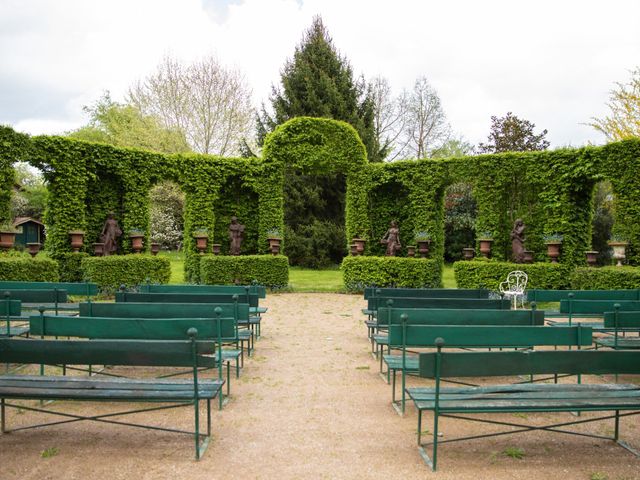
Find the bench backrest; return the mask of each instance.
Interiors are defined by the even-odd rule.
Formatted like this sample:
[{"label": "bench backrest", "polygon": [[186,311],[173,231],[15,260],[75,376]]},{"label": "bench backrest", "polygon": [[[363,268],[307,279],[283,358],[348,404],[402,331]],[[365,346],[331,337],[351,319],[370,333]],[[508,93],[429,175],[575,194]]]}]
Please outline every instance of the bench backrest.
[{"label": "bench backrest", "polygon": [[386,288],[368,287],[364,289],[364,298],[369,299],[377,296],[391,298],[403,297],[424,298],[478,298],[476,299],[488,298],[490,291],[487,289],[431,289],[409,288]]},{"label": "bench backrest", "polygon": [[246,295],[247,291],[251,294],[257,294],[259,298],[266,299],[266,287],[259,285],[249,285],[245,286],[239,285],[196,285],[174,284],[142,284],[139,288],[139,293],[215,293],[238,294],[242,301],[242,295]]},{"label": "bench backrest", "polygon": [[98,294],[98,286],[96,283],[84,282],[38,282],[16,281],[0,281],[0,292],[7,290],[50,290],[55,289],[62,290],[66,290],[68,295],[75,295],[94,296]]},{"label": "bench backrest", "polygon": [[98,340],[86,341],[64,340],[34,340],[0,339],[0,363],[88,365],[92,364],[111,365],[186,367],[186,366],[211,367],[216,366],[216,360],[212,355],[215,349],[213,342],[197,342],[194,336],[191,340],[169,341],[139,340]]},{"label": "bench backrest", "polygon": [[135,339],[158,340],[179,340],[187,337],[187,331],[191,328],[196,328],[198,332],[198,340],[204,340],[234,338],[236,334],[237,323],[233,317],[152,319],[144,318],[73,317],[38,315],[34,315],[29,318],[31,335],[52,336],[66,336],[95,339]]},{"label": "bench backrest", "polygon": [[396,308],[429,308],[452,309],[493,309],[495,310],[510,309],[511,304],[509,299],[471,299],[439,298],[426,298],[404,297],[399,298],[377,297],[368,299],[368,308],[372,311],[384,306]]},{"label": "bench backrest", "polygon": [[473,347],[477,348],[494,347],[555,346],[592,346],[592,329],[588,327],[577,326],[573,327],[515,326],[485,326],[415,325],[405,324],[403,325],[390,325],[389,330],[389,345],[407,347],[434,347],[437,337],[447,338],[447,347]]},{"label": "bench backrest", "polygon": [[[237,300],[237,301],[247,302],[247,295],[242,295],[227,293],[146,293],[124,292],[116,292],[116,303],[129,302],[166,303],[232,303]],[[257,294],[248,294],[248,302],[251,307],[257,307],[259,300]]]},{"label": "bench backrest", "polygon": [[482,310],[466,309],[462,310],[454,309],[417,309],[380,307],[378,311],[378,325],[401,324],[403,315],[407,315],[407,322],[411,324],[430,325],[498,325],[527,326],[544,325],[544,311],[536,310]]},{"label": "bench backrest", "polygon": [[0,291],[0,297],[7,299],[15,299],[20,300],[24,303],[64,303],[68,301],[67,290],[49,289],[32,290],[20,289],[15,289],[9,290],[5,289],[5,290]]},{"label": "bench backrest", "polygon": [[623,329],[640,329],[640,311],[614,311],[612,312],[604,312],[604,325],[606,328]]},{"label": "bench backrest", "polygon": [[13,299],[6,299],[2,298],[0,301],[0,318],[4,318],[8,316],[17,316],[21,315],[21,300]]},{"label": "bench backrest", "polygon": [[79,316],[96,317],[146,318],[213,318],[215,314],[215,308],[221,308],[221,317],[233,317],[239,320],[249,320],[249,305],[245,303],[225,303],[221,304],[189,303],[137,303],[133,302],[117,303],[84,302],[79,304]]},{"label": "bench backrest", "polygon": [[560,301],[560,312],[570,314],[603,314],[608,311],[613,311],[616,304],[620,306],[620,311],[640,311],[640,301],[603,300],[577,300],[569,299]]},{"label": "bench backrest", "polygon": [[545,302],[557,302],[568,299],[571,293],[575,300],[640,300],[640,289],[616,290],[553,290],[531,289],[526,292],[528,301]]},{"label": "bench backrest", "polygon": [[419,373],[421,377],[429,378],[452,377],[473,377],[554,374],[567,374],[571,375],[586,374],[640,374],[640,352],[630,351],[579,350],[565,351],[530,351],[458,352],[436,352],[419,354]]}]

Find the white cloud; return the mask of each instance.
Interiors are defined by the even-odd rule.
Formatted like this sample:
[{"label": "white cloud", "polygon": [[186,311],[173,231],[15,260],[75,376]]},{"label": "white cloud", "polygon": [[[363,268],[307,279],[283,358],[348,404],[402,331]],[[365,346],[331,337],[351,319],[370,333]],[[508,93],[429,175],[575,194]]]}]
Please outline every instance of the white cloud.
[{"label": "white cloud", "polygon": [[267,99],[272,84],[277,84],[285,60],[290,57],[314,14],[321,14],[339,50],[350,59],[356,74],[387,76],[396,91],[411,87],[417,76],[426,75],[438,90],[453,128],[475,144],[486,139],[491,115],[504,115],[508,110],[535,123],[538,129],[547,128],[552,145],[599,143],[603,137],[580,123],[605,113],[608,91],[640,62],[640,3],[634,0],[539,2],[488,1],[426,2],[422,1],[250,0],[229,2],[188,0],[30,1],[11,0],[0,3],[0,121],[36,133],[60,133],[52,129],[80,125],[84,120],[80,107],[97,99],[103,90],[110,90],[115,98],[122,98],[132,82],[152,71],[166,52],[188,60],[213,52],[225,63],[243,70],[254,91],[255,104]]}]

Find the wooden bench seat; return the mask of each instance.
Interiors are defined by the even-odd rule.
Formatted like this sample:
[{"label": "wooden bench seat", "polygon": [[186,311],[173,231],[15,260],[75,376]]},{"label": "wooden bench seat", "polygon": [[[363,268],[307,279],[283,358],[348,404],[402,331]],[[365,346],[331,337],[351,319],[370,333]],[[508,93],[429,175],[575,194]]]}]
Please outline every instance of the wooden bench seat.
[{"label": "wooden bench seat", "polygon": [[[500,377],[516,375],[559,374],[579,375],[640,374],[640,352],[579,350],[565,351],[454,352],[443,352],[442,348],[446,345],[444,338],[437,338],[434,343],[437,352],[419,354],[419,373],[421,377],[435,379],[435,386],[427,388],[407,388],[406,393],[412,400],[418,412],[418,443],[420,455],[433,470],[437,469],[438,448],[440,444],[507,435],[536,430],[612,440],[635,455],[640,456],[638,452],[619,439],[619,422],[622,417],[640,414],[640,386],[620,384],[541,384],[493,385],[478,387],[462,387],[442,388],[441,383],[443,377]],[[466,417],[470,414],[489,413],[584,412],[614,412],[607,415],[544,425],[528,425],[512,419],[494,420],[476,417]],[[510,427],[504,431],[481,434],[473,434],[466,437],[439,439],[439,420],[444,417]],[[609,436],[571,431],[569,426],[594,422],[603,420],[614,420],[613,436]],[[424,411],[433,411],[432,442],[422,443],[422,420]],[[431,446],[431,453],[427,454],[427,446]]]}]

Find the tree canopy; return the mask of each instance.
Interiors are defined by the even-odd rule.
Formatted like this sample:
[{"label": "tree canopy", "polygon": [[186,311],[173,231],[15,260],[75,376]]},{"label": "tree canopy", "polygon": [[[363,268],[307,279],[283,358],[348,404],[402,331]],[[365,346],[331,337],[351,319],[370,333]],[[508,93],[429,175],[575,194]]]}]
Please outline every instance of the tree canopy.
[{"label": "tree canopy", "polygon": [[616,82],[616,88],[610,92],[609,102],[607,104],[610,111],[609,115],[602,118],[592,118],[593,122],[588,124],[602,133],[611,141],[621,140],[633,137],[640,137],[640,66],[630,73],[631,77],[628,83]]},{"label": "tree canopy", "polygon": [[550,144],[545,138],[548,132],[545,128],[539,135],[534,133],[535,124],[527,120],[520,119],[511,112],[508,112],[506,116],[499,118],[496,116],[491,116],[491,128],[487,143],[480,143],[478,146],[479,153],[495,153],[511,151],[533,151],[546,150]]}]

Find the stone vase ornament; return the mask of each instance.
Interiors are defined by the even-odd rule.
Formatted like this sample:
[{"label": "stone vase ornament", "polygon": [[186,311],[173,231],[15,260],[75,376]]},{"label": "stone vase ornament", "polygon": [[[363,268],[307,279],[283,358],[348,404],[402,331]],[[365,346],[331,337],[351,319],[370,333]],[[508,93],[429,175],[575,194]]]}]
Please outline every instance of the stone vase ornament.
[{"label": "stone vase ornament", "polygon": [[16,232],[8,230],[2,230],[0,233],[0,248],[5,251],[7,251],[14,247],[15,241]]},{"label": "stone vase ornament", "polygon": [[37,242],[33,242],[31,243],[27,243],[26,245],[28,249],[28,252],[31,256],[33,258],[38,254],[41,248],[41,244]]},{"label": "stone vase ornament", "polygon": [[416,251],[416,246],[408,246],[407,249],[407,256],[411,258],[415,257]]},{"label": "stone vase ornament", "polygon": [[492,244],[494,240],[492,239],[484,238],[486,239],[479,239],[479,248],[481,255],[485,258],[490,258],[491,254]]},{"label": "stone vase ornament", "polygon": [[69,232],[70,244],[74,253],[78,253],[82,247],[84,242],[84,238],[85,232],[81,230],[75,230]]},{"label": "stone vase ornament", "polygon": [[552,241],[546,242],[547,250],[547,256],[551,259],[551,263],[558,263],[558,259],[560,255],[560,253],[562,242],[560,241]]},{"label": "stone vase ornament", "polygon": [[220,255],[221,251],[221,244],[212,244],[212,251],[214,255]]},{"label": "stone vase ornament", "polygon": [[128,236],[131,240],[131,244],[132,248],[135,254],[140,254],[143,249],[144,245],[144,234],[140,233],[132,233]]},{"label": "stone vase ornament", "polygon": [[207,249],[208,243],[208,236],[207,234],[203,234],[195,233],[194,237],[196,241],[196,249],[199,251],[197,252],[201,255],[205,255],[204,254]]},{"label": "stone vase ornament", "polygon": [[96,242],[98,243],[93,243],[94,253],[95,256],[104,256],[104,250],[105,244],[102,242]]},{"label": "stone vase ornament", "polygon": [[590,267],[596,267],[597,263],[597,257],[599,253],[598,251],[585,251],[587,265]]},{"label": "stone vase ornament", "polygon": [[354,238],[352,241],[356,246],[357,251],[360,256],[364,251],[366,244],[366,240],[361,238]]},{"label": "stone vase ornament", "polygon": [[351,244],[350,247],[350,254],[353,256],[358,256],[357,244]]},{"label": "stone vase ornament", "polygon": [[615,241],[609,241],[608,244],[613,250],[612,258],[617,261],[616,266],[621,267],[623,262],[626,258],[626,248],[629,242],[623,241],[619,241],[613,240]]},{"label": "stone vase ornament", "polygon": [[473,259],[475,255],[475,249],[470,247],[465,247],[467,248],[463,248],[463,258],[468,261]]},{"label": "stone vase ornament", "polygon": [[267,239],[269,243],[269,247],[272,254],[274,255],[278,255],[280,251],[282,239],[280,238],[275,237],[271,237]]},{"label": "stone vase ornament", "polygon": [[150,246],[150,250],[152,255],[155,256],[159,253],[160,249],[160,244],[158,243],[151,243]]}]

